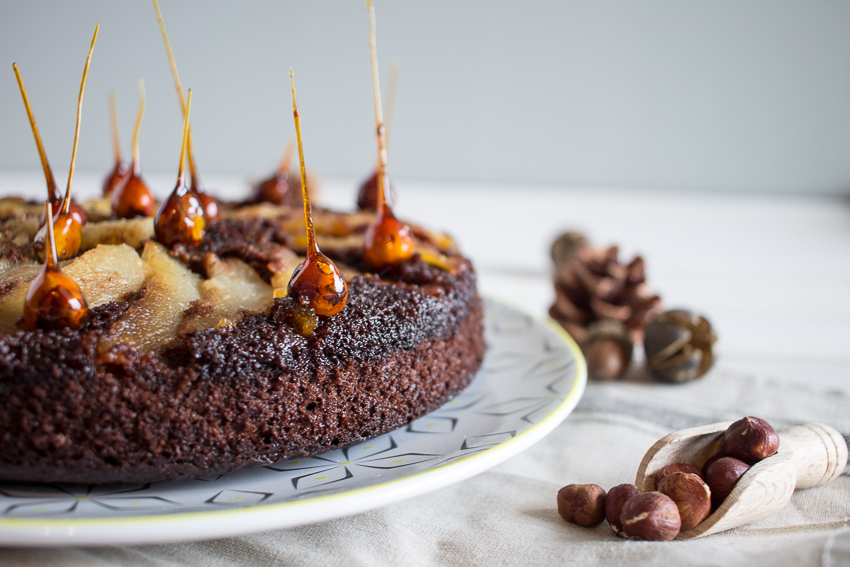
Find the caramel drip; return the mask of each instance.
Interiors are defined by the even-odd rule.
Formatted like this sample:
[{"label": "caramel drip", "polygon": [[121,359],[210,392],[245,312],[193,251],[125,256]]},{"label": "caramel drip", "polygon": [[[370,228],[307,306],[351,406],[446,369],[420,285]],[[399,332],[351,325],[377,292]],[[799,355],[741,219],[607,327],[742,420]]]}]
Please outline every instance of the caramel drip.
[{"label": "caramel drip", "polygon": [[[48,329],[77,328],[88,320],[88,306],[81,290],[75,281],[62,272],[58,262],[53,223],[47,222],[48,250],[43,269],[30,285],[24,304],[24,322],[28,328],[34,330],[40,328]],[[46,218],[53,218],[52,206],[49,199],[46,203]]]},{"label": "caramel drip", "polygon": [[82,76],[78,100],[75,131],[69,172],[65,196],[61,206],[49,220],[45,216],[45,222],[34,238],[34,247],[40,255],[49,255],[45,249],[45,242],[48,232],[53,233],[51,246],[58,250],[58,256],[62,259],[67,259],[76,255],[80,248],[82,240],[82,228],[87,219],[85,214],[80,215],[81,210],[72,200],[72,190],[76,156],[79,139],[84,91],[91,59],[99,29],[99,23],[95,28]]},{"label": "caramel drip", "polygon": [[150,190],[142,179],[141,174],[138,138],[145,107],[145,94],[143,81],[139,79],[139,108],[132,138],[132,161],[131,170],[122,183],[113,191],[111,203],[113,215],[120,218],[148,217],[153,215],[156,210],[156,203]]},{"label": "caramel drip", "polygon": [[414,252],[414,243],[409,227],[395,218],[387,199],[388,190],[386,132],[383,119],[377,58],[375,12],[370,0],[366,0],[370,21],[370,32],[369,37],[373,91],[378,149],[377,191],[378,195],[376,219],[368,228],[364,236],[363,258],[366,263],[374,269],[381,269],[410,259]]},{"label": "caramel drip", "polygon": [[178,242],[190,245],[196,245],[203,239],[206,223],[203,208],[198,198],[185,184],[184,165],[186,160],[187,144],[189,133],[189,120],[192,94],[190,88],[187,101],[177,181],[175,188],[166,200],[162,202],[155,216],[154,223],[156,239],[169,248]]},{"label": "caramel drip", "polygon": [[[194,155],[192,131],[190,127],[187,146],[191,185],[191,190],[196,193],[204,209],[204,213],[208,220],[217,220],[220,216],[220,209],[218,203],[212,196],[208,195],[200,180],[197,170]],[[175,60],[159,5],[158,0],[152,0],[157,15],[157,19],[164,42],[173,78],[180,102],[184,118],[188,111],[187,105]]]}]

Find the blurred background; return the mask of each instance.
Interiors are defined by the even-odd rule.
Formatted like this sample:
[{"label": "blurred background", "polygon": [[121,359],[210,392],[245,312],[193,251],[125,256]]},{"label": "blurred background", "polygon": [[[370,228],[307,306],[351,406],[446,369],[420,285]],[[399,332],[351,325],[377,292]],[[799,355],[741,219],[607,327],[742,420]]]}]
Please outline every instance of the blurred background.
[{"label": "blurred background", "polygon": [[[389,168],[396,180],[477,184],[519,184],[754,192],[842,194],[850,187],[850,3],[777,1],[713,2],[646,1],[399,1],[377,0],[378,46],[383,82],[392,59],[401,62]],[[362,0],[314,2],[162,0],[161,5],[184,86],[193,88],[193,124],[199,170],[206,176],[258,177],[271,172],[293,132],[287,70],[294,67],[302,112],[307,166],[327,178],[357,181],[369,174],[375,160],[366,10]],[[138,0],[0,2],[0,149],[0,171],[38,171],[39,161],[10,64],[18,62],[54,169],[63,178],[70,156],[79,81],[94,24],[102,23],[88,81],[77,168],[82,172],[105,173],[112,166],[107,99],[110,89],[116,92],[124,153],[126,157],[137,104],[136,80],[145,78],[148,104],[140,136],[143,171],[173,175],[177,165],[182,119],[152,3]]]}]

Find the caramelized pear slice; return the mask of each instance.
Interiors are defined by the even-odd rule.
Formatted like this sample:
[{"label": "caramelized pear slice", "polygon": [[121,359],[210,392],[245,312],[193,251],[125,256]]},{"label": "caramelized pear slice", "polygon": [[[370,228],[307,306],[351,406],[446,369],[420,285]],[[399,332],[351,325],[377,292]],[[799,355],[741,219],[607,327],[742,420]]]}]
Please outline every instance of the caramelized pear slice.
[{"label": "caramelized pear slice", "polygon": [[0,331],[11,332],[18,330],[16,325],[23,315],[24,303],[28,292],[29,284],[42,270],[42,265],[34,263],[20,263],[9,266],[0,277]]},{"label": "caramelized pear slice", "polygon": [[145,282],[145,268],[142,260],[134,249],[124,243],[117,245],[99,245],[95,248],[86,252],[63,267],[63,271],[77,282],[87,301],[89,308],[120,300],[128,294],[139,290]]},{"label": "caramelized pear slice", "polygon": [[[263,311],[273,300],[272,287],[261,279],[260,275],[250,266],[237,258],[221,259],[213,254],[208,254],[205,259],[205,267],[209,278],[200,284],[201,305],[196,305],[181,327],[181,331],[191,331],[214,326],[222,326],[235,323],[240,309],[252,312]],[[192,317],[192,313],[198,314]]]},{"label": "caramelized pear slice", "polygon": [[154,237],[154,227],[152,218],[136,218],[134,219],[125,219],[111,220],[94,223],[87,223],[83,228],[81,250],[87,250],[93,248],[100,244],[126,244],[133,248],[141,248],[144,243]]},{"label": "caramelized pear slice", "polygon": [[110,348],[119,344],[125,344],[133,346],[144,352],[163,345],[173,338],[183,318],[183,313],[192,303],[200,298],[201,279],[176,260],[170,257],[166,249],[160,244],[149,240],[145,245],[142,256],[148,276],[144,288],[144,296],[130,307],[124,314],[100,340],[98,347],[99,352],[104,353]]},{"label": "caramelized pear slice", "polygon": [[[125,245],[102,245],[62,265],[63,272],[77,282],[90,308],[120,300],[127,294],[140,290],[145,280],[145,271],[143,262],[135,250]],[[7,264],[2,263],[0,270],[0,331],[11,332],[17,330],[16,324],[23,314],[24,302],[30,282],[40,273],[40,265],[33,263]]]}]

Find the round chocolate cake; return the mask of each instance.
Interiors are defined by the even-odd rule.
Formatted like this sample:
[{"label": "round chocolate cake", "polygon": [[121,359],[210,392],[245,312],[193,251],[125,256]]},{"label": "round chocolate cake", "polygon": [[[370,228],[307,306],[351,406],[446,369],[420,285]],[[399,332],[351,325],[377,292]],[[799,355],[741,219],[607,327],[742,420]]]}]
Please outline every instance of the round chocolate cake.
[{"label": "round chocolate cake", "polygon": [[230,472],[343,447],[393,430],[442,405],[468,385],[478,370],[484,353],[482,304],[477,295],[475,272],[448,237],[411,225],[417,247],[413,258],[374,273],[363,260],[363,235],[374,214],[313,211],[319,246],[345,274],[350,292],[344,310],[331,317],[317,316],[285,294],[286,285],[306,248],[302,210],[266,204],[232,209],[209,224],[200,245],[164,247],[153,238],[153,219],[98,220],[99,202],[86,205],[92,220],[84,227],[81,254],[61,264],[64,272],[75,279],[88,300],[89,320],[79,329],[29,330],[20,323],[28,284],[42,269],[32,245],[41,206],[7,199],[0,208],[0,288],[0,480],[33,482],[130,483],[185,479]]}]

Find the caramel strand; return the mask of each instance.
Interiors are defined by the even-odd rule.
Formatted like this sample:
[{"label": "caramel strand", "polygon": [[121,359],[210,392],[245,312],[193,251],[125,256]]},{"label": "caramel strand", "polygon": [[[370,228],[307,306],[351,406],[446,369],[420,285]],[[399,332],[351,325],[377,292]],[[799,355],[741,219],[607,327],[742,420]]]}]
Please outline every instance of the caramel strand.
[{"label": "caramel strand", "polygon": [[383,118],[379,74],[377,62],[376,33],[376,21],[375,12],[371,0],[365,0],[369,12],[370,28],[369,40],[374,102],[378,143],[378,211],[379,217],[386,205],[385,186],[387,175],[387,158],[386,135]]},{"label": "caramel strand", "polygon": [[114,155],[116,164],[121,164],[123,160],[120,147],[120,141],[118,123],[116,99],[114,91],[110,91],[109,97],[110,117],[110,122]]},{"label": "caramel strand", "polygon": [[300,124],[300,115],[298,111],[296,99],[296,93],[292,68],[291,67],[289,73],[291,81],[291,87],[293,99],[293,114],[295,125],[299,155],[300,172],[301,176],[302,196],[305,218],[307,232],[308,248],[308,254],[318,254],[318,248],[315,239],[315,234],[307,185],[307,178],[304,158],[303,153],[303,148]]},{"label": "caramel strand", "polygon": [[[171,70],[175,85],[181,105],[181,109],[185,117],[188,111],[186,98],[184,97],[183,90],[176,64],[159,5],[158,0],[153,0],[153,4],[157,15],[157,19],[164,42]],[[192,134],[190,129],[188,139],[188,150],[190,175],[192,179],[196,179],[196,171],[194,159]]]},{"label": "caramel strand", "polygon": [[27,113],[45,176],[49,198],[58,203],[62,198],[48,161],[35,119],[28,98],[17,63],[13,63],[12,67],[15,73],[19,87]]},{"label": "caramel strand", "polygon": [[143,79],[139,79],[138,85],[139,97],[139,106],[136,120],[132,136],[132,170],[135,175],[140,175],[140,160],[138,138],[145,107],[145,91]]},{"label": "caramel strand", "polygon": [[82,106],[85,87],[91,59],[99,31],[99,22],[95,28],[85,64],[79,92],[76,121],[75,132],[69,171],[63,207],[63,213],[67,215],[70,214],[70,209],[72,193],[72,185],[75,168],[75,163],[78,145],[82,111]]}]

